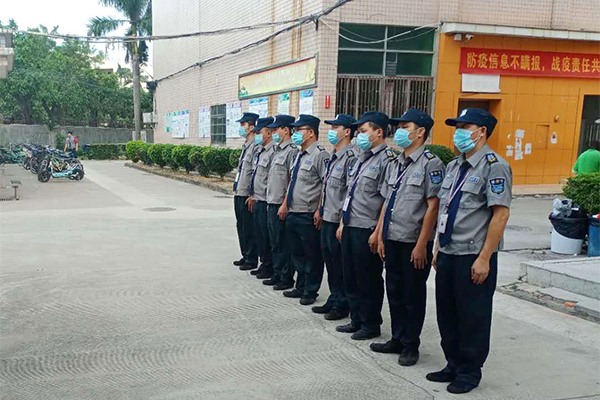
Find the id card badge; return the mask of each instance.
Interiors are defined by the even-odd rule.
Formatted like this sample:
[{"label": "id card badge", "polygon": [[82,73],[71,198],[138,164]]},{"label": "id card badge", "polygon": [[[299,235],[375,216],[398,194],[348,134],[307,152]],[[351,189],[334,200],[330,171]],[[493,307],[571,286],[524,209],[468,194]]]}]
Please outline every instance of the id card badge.
[{"label": "id card badge", "polygon": [[438,231],[440,234],[444,234],[445,233],[448,219],[448,214],[442,214],[440,217],[440,219],[438,225]]},{"label": "id card badge", "polygon": [[235,180],[236,184],[237,183],[239,179],[240,174],[239,171],[236,173]]},{"label": "id card badge", "polygon": [[348,208],[350,202],[350,198],[348,196],[345,200],[343,207],[343,211],[346,212]]}]

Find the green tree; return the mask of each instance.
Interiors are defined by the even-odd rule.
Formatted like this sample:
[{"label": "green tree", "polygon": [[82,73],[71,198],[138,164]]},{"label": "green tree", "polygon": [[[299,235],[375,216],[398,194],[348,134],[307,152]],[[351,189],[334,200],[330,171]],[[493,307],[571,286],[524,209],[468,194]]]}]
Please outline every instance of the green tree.
[{"label": "green tree", "polygon": [[[128,22],[128,27],[126,31],[126,36],[152,35],[152,0],[99,0],[100,5],[111,7],[120,12],[126,19],[117,19],[110,17],[95,17],[91,19],[88,25],[89,32],[95,36],[102,36],[117,29],[124,24]],[[126,43],[126,62],[131,56],[133,73],[133,97],[134,107],[135,139],[139,138],[141,127],[141,98],[140,75],[140,63],[144,64],[148,59],[148,48],[145,41],[131,41]]]}]

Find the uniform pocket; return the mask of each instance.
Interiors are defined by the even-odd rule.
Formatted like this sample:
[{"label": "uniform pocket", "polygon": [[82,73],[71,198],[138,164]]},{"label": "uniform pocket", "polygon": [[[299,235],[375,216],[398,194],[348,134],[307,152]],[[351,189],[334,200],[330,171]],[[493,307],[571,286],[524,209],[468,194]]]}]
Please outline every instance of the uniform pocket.
[{"label": "uniform pocket", "polygon": [[405,194],[405,199],[410,200],[418,200],[422,199],[424,193],[424,189],[423,185],[424,179],[423,177],[418,178],[416,177],[412,177],[407,180],[406,184],[407,186]]},{"label": "uniform pocket", "polygon": [[482,189],[483,185],[481,182],[477,183],[468,182],[463,185],[462,189],[463,195],[460,202],[460,207],[470,209],[479,207],[485,203],[483,198]]},{"label": "uniform pocket", "polygon": [[373,192],[378,190],[378,185],[379,171],[377,170],[372,170],[370,169],[365,171],[362,175],[364,187],[364,189],[370,192]]}]

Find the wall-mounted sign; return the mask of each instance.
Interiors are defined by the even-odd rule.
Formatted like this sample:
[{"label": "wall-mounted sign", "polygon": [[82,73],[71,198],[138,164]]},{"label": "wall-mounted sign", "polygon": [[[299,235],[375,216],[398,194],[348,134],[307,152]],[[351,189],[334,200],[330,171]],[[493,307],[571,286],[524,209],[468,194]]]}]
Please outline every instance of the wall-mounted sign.
[{"label": "wall-mounted sign", "polygon": [[514,50],[474,48],[461,48],[460,73],[469,74],[513,75],[524,76],[547,76],[600,79],[600,54],[585,54]]},{"label": "wall-mounted sign", "polygon": [[165,129],[166,133],[171,133],[172,138],[189,138],[189,110],[184,110],[165,114]]},{"label": "wall-mounted sign", "polygon": [[259,70],[250,72],[239,76],[238,85],[240,100],[267,95],[315,87],[316,85],[316,57],[306,59],[298,60]]}]

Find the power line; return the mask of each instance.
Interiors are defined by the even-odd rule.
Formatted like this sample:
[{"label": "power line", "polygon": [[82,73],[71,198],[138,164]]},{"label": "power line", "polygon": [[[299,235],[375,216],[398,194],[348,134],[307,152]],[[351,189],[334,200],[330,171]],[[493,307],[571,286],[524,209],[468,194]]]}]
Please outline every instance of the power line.
[{"label": "power line", "polygon": [[[344,35],[338,31],[337,34],[344,39],[351,42],[358,44],[363,44],[365,45],[382,43],[388,41],[392,41],[397,42],[403,40],[392,40],[399,37],[404,36],[417,31],[430,27],[437,27],[434,29],[432,29],[426,32],[427,33],[431,32],[437,29],[439,22],[434,24],[424,25],[402,33],[383,39],[379,40],[367,41],[361,41],[350,38]],[[336,29],[331,26],[324,20],[323,21],[324,24],[333,31],[336,32]],[[422,35],[412,37],[405,39],[407,40],[412,39]]]}]

